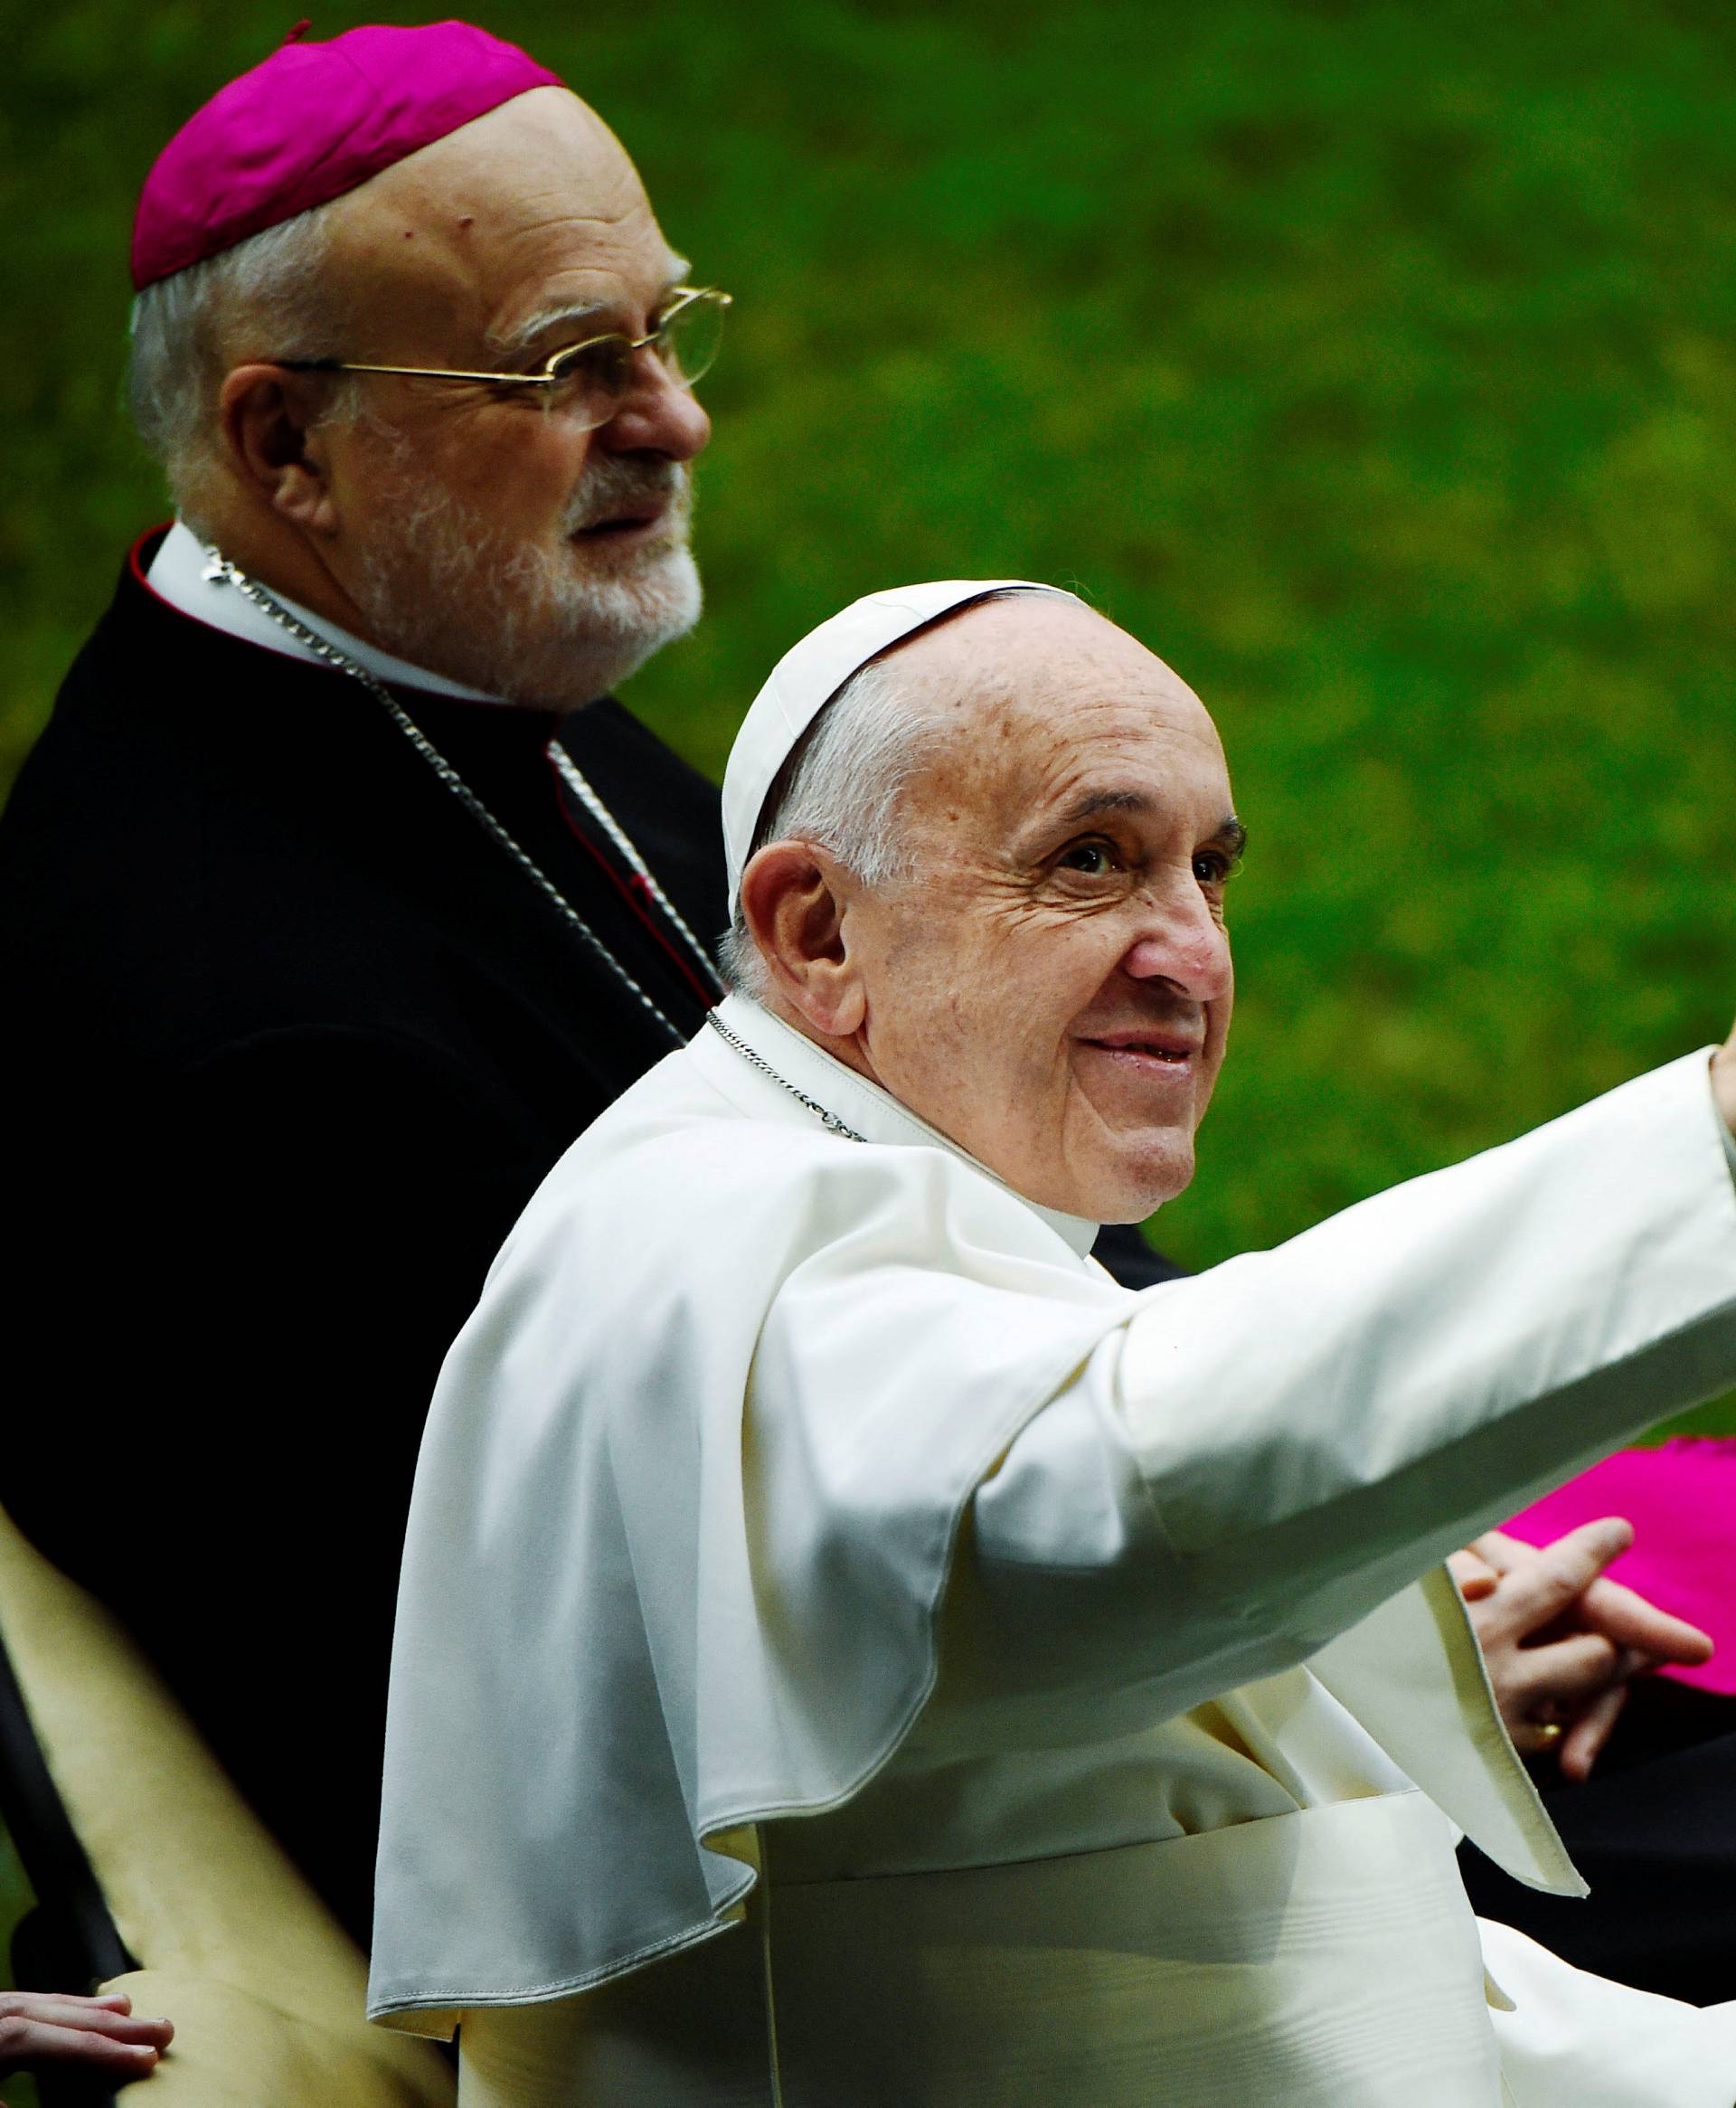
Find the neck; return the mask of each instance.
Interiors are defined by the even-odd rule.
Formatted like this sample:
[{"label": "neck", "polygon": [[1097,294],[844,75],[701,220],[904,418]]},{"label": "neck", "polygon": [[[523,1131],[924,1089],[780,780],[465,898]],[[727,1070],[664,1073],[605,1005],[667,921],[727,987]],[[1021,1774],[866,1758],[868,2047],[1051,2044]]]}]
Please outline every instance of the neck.
[{"label": "neck", "polygon": [[213,544],[228,560],[277,596],[293,600],[318,624],[328,624],[381,650],[391,648],[373,633],[366,615],[307,537],[285,530],[277,521],[262,523],[246,510],[220,507],[187,516],[187,524],[203,543]]},{"label": "neck", "polygon": [[[499,709],[500,698],[381,650],[331,619],[298,602],[291,593],[238,565],[226,551],[177,521],[151,562],[146,582],[158,598],[196,620],[285,657],[316,661],[322,657],[291,624],[299,624],[389,686],[410,687]],[[225,571],[213,573],[207,552],[214,546],[224,559]],[[261,604],[255,592],[261,591],[281,609],[281,615]],[[231,564],[247,583],[240,584],[227,573]]]},{"label": "neck", "polygon": [[777,990],[769,988],[754,997],[765,1010],[844,1065],[884,1090],[889,1088],[877,1072],[863,1043],[862,1035],[833,1035],[814,1026],[804,1014]]}]

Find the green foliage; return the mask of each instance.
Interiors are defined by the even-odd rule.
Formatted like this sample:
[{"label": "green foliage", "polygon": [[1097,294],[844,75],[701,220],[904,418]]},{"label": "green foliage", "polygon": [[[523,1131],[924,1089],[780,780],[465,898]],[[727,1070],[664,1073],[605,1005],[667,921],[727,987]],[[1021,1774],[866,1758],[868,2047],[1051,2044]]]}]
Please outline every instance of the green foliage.
[{"label": "green foliage", "polygon": [[[735,336],[706,393],[719,423],[702,483],[709,621],[634,685],[635,706],[714,772],[743,704],[784,645],[855,593],[914,575],[1020,574],[1073,581],[1173,661],[1220,716],[1255,846],[1236,893],[1243,1011],[1196,1189],[1165,1216],[1164,1241],[1195,1263],[1280,1237],[1374,1188],[1490,1142],[1724,1029],[1736,1001],[1736,935],[1726,841],[1736,797],[1728,562],[1736,525],[1736,15],[1691,0],[1439,0],[1429,8],[1346,0],[1090,0],[1060,12],[1030,0],[768,0],[750,10],[671,0],[587,14],[524,0],[486,18],[557,66],[608,115],[642,165],[672,238],[738,298]],[[0,369],[18,478],[0,514],[9,751],[24,749],[128,537],[165,509],[118,411],[126,226],[138,179],[175,122],[288,26],[279,6],[73,0],[14,28],[7,69],[17,154],[4,201],[26,298],[8,303]]]}]

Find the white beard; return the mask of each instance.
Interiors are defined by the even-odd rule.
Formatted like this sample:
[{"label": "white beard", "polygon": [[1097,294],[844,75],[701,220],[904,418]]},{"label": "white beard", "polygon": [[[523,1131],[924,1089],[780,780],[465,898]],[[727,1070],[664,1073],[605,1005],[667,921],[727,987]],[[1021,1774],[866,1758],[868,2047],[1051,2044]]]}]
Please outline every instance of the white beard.
[{"label": "white beard", "polygon": [[[413,663],[523,705],[563,711],[593,700],[626,679],[661,648],[694,627],[703,604],[700,578],[688,542],[693,490],[686,464],[599,457],[580,478],[556,543],[507,545],[487,519],[426,480],[400,455],[393,481],[395,538],[369,551],[351,590],[374,642]],[[666,511],[655,539],[627,550],[569,539],[580,526],[649,496],[664,500]]]}]

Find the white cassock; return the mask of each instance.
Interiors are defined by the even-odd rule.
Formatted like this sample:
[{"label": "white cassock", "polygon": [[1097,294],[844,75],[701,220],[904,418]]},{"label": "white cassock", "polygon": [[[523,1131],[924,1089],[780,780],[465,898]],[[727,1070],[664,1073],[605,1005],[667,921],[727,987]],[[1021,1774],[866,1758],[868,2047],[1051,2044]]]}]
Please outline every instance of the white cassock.
[{"label": "white cassock", "polygon": [[371,2011],[392,2025],[445,2035],[460,2017],[466,2108],[1722,2108],[1736,2100],[1736,2007],[1703,2011],[1587,1978],[1469,1910],[1452,1859],[1456,1824],[1523,1880],[1572,1894],[1581,1887],[1503,1730],[1442,1555],[1643,1423],[1736,1383],[1736,1189],[1700,1053],[1497,1150],[1376,1197],[1282,1246],[1140,1294],[1120,1289],[1088,1256],[1096,1226],[1029,1204],[867,1081],[739,997],[719,1015],[784,1078],[866,1138],[844,1139],[711,1031],[648,1074],[567,1152],[518,1223],[442,1373],[415,1484],[393,1662]]}]

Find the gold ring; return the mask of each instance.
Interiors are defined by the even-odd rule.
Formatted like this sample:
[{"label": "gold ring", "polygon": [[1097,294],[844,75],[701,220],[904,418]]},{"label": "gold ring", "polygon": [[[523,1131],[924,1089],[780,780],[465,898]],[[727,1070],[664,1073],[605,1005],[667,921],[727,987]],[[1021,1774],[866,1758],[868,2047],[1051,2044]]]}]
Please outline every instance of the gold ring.
[{"label": "gold ring", "polygon": [[1561,1738],[1565,1731],[1561,1723],[1551,1721],[1533,1724],[1536,1735],[1541,1744],[1545,1747],[1551,1746]]}]

